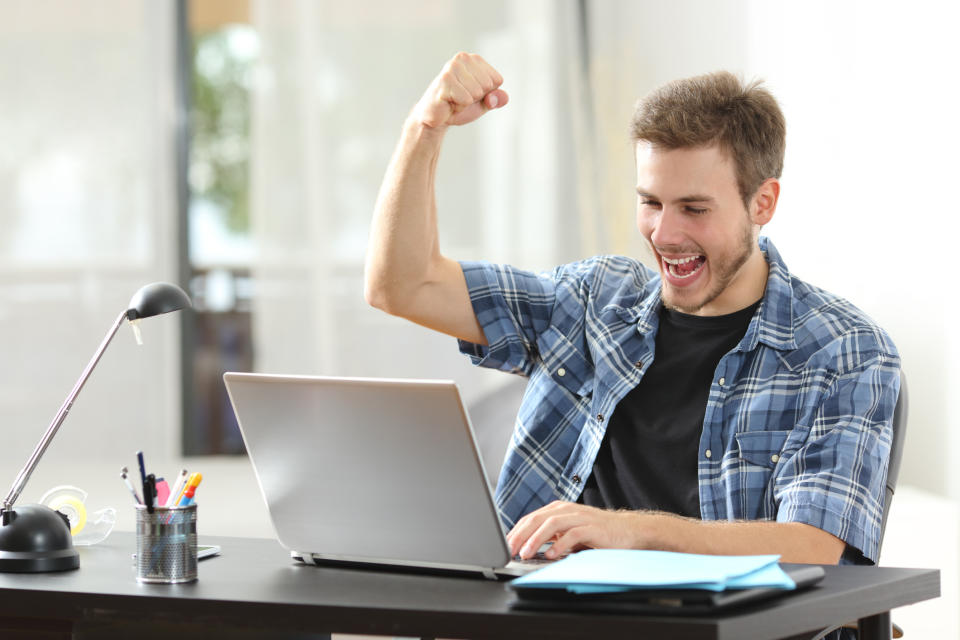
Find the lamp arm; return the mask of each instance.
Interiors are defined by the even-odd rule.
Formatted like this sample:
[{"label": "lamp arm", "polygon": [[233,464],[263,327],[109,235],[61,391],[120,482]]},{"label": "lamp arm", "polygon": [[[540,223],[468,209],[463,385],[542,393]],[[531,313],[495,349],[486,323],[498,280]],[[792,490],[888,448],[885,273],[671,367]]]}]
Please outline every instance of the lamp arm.
[{"label": "lamp arm", "polygon": [[24,467],[20,472],[10,492],[4,500],[0,511],[10,510],[16,501],[50,443],[71,409],[75,400],[120,326],[127,317],[127,311],[123,311],[119,316],[109,331],[83,372],[43,436]]}]

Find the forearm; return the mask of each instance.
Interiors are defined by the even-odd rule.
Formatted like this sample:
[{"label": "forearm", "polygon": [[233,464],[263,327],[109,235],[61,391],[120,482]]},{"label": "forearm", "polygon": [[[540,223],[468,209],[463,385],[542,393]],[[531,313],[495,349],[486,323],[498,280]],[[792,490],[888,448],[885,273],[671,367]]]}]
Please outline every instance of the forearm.
[{"label": "forearm", "polygon": [[815,527],[800,523],[782,523],[766,521],[704,521],[656,511],[608,510],[562,501],[556,501],[522,517],[507,536],[511,552],[529,559],[545,542],[554,541],[547,553],[548,557],[555,558],[583,548],[647,549],[713,555],[753,555],[779,554],[783,562],[837,564],[845,548],[845,543],[833,535]]},{"label": "forearm", "polygon": [[485,344],[486,339],[475,315],[463,271],[458,263],[441,255],[439,249],[434,181],[443,136],[448,127],[468,124],[490,110],[505,105],[509,96],[499,88],[504,79],[477,54],[459,53],[447,63],[414,108],[404,127],[401,138],[387,171],[375,208],[365,270],[364,294],[368,303],[390,313],[470,342]]},{"label": "forearm", "polygon": [[402,135],[386,173],[375,207],[365,269],[365,296],[370,304],[394,313],[401,311],[395,307],[412,298],[410,291],[429,279],[430,267],[440,260],[434,187],[435,174],[445,129],[428,127],[411,118],[405,123]]},{"label": "forearm", "polygon": [[822,564],[837,564],[846,545],[840,539],[815,527],[801,523],[785,523],[766,521],[703,521],[662,513],[639,513],[637,523],[638,547],[691,553],[721,555],[748,555],[779,554],[783,562]]}]

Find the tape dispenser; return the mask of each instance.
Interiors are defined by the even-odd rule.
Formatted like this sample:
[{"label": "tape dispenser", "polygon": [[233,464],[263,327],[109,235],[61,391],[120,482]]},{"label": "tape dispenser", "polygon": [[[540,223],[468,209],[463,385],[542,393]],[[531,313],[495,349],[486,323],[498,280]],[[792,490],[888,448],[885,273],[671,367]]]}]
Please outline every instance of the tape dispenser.
[{"label": "tape dispenser", "polygon": [[116,510],[111,507],[104,508],[94,512],[88,512],[85,503],[88,495],[86,491],[74,486],[62,485],[51,489],[42,496],[39,502],[44,505],[67,516],[69,521],[74,545],[85,546],[92,545],[104,540],[112,530],[116,521]]}]

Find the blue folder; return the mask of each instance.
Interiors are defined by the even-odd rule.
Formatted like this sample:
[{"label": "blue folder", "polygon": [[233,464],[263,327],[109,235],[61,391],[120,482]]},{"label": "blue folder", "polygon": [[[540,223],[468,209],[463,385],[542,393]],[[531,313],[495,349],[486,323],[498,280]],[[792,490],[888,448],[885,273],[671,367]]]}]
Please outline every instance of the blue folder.
[{"label": "blue folder", "polygon": [[511,583],[514,588],[564,589],[573,593],[593,593],[616,592],[640,589],[691,589],[713,591],[759,588],[795,589],[795,582],[778,566],[779,555],[737,556],[721,556],[678,553],[661,551],[598,549],[576,553],[515,580]]},{"label": "blue folder", "polygon": [[608,612],[633,614],[704,615],[787,595],[815,586],[825,575],[823,568],[816,565],[779,565],[777,556],[711,556],[654,551],[586,550],[575,554],[513,581],[510,586],[517,595],[510,605],[522,609]]}]

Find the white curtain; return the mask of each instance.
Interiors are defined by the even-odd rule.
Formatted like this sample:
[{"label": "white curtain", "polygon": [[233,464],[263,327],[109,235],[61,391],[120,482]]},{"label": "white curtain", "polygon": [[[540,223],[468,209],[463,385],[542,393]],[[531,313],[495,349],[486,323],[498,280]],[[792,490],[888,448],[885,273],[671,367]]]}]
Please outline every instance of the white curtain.
[{"label": "white curtain", "polygon": [[370,220],[379,185],[407,114],[443,64],[459,50],[477,51],[502,72],[512,103],[473,125],[449,132],[441,158],[437,185],[442,249],[452,258],[508,261],[539,270],[583,254],[581,198],[577,168],[591,159],[579,156],[569,132],[583,133],[581,95],[576,72],[579,47],[575,3],[540,0],[525,2],[410,1],[382,0],[347,3],[336,1],[265,0],[254,3],[253,22],[261,37],[261,60],[255,80],[252,134],[252,226],[258,252],[253,274],[256,288],[254,312],[256,366],[260,371],[347,375],[449,378],[457,380],[468,400],[503,379],[472,367],[457,351],[455,341],[368,308],[362,297],[362,271]]},{"label": "white curtain", "polygon": [[[125,0],[98,0],[90,2],[0,0],[0,291],[0,485],[8,487],[105,334],[140,285],[159,280],[176,280],[176,217],[174,145],[174,4]],[[128,329],[121,331],[95,371],[41,465],[48,476],[72,460],[107,461],[118,470],[122,460],[132,465],[132,452],[139,448],[164,458],[175,454],[179,441],[179,364],[178,319],[175,314],[143,323],[145,345],[137,349]],[[23,499],[34,499],[48,487],[30,485]]]}]

